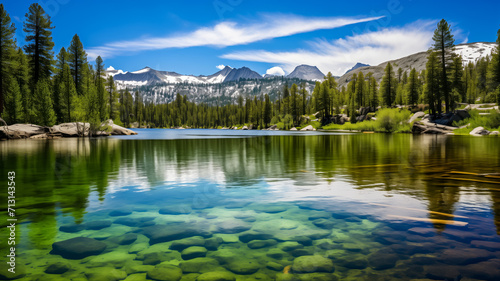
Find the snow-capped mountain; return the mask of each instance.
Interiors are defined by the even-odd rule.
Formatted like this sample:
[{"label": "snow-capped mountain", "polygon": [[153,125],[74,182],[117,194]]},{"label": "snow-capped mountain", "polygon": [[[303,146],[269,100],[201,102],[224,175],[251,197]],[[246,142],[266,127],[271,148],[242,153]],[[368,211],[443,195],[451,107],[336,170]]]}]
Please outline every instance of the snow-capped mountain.
[{"label": "snow-capped mountain", "polygon": [[[375,79],[380,82],[384,74],[384,69],[389,62],[394,66],[394,70],[397,74],[398,69],[400,68],[404,71],[410,72],[412,68],[415,68],[418,73],[426,68],[428,52],[420,52],[406,57],[382,63],[376,66],[367,66],[358,68],[348,72],[339,78],[338,81],[339,87],[346,86],[351,79],[353,75],[362,72],[366,75],[370,72],[372,72]],[[488,56],[497,45],[496,43],[480,42],[475,43],[461,44],[454,46],[454,52],[462,57],[464,65],[470,62],[475,62],[479,59]]]},{"label": "snow-capped mountain", "polygon": [[120,88],[130,87],[134,87],[150,85],[161,83],[175,84],[179,83],[202,84],[216,84],[231,81],[237,81],[241,79],[262,79],[262,76],[256,72],[246,67],[236,69],[226,66],[225,68],[211,75],[207,76],[202,75],[198,76],[190,75],[183,75],[175,72],[165,71],[160,71],[147,67],[137,71],[129,72],[125,72],[121,70],[116,70],[112,67],[107,69],[107,74],[113,76],[115,81]]},{"label": "snow-capped mountain", "polygon": [[293,69],[295,70],[288,75],[287,74],[287,78],[296,78],[305,80],[318,81],[323,80],[325,75],[315,66],[304,65],[300,65]]}]

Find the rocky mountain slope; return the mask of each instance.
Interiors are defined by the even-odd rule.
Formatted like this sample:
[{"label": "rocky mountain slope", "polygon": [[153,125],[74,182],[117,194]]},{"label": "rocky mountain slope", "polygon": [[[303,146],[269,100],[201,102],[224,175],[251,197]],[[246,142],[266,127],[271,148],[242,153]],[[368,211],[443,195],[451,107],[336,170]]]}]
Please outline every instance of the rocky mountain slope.
[{"label": "rocky mountain slope", "polygon": [[[339,87],[346,86],[354,74],[361,72],[366,75],[371,71],[377,81],[380,82],[384,74],[384,70],[388,62],[390,62],[394,67],[395,72],[397,73],[398,69],[401,68],[409,73],[412,67],[414,68],[419,72],[425,69],[427,61],[428,52],[421,52],[409,56],[394,60],[382,63],[376,66],[370,66],[360,67],[346,73],[338,79]],[[464,63],[474,62],[479,59],[487,56],[491,54],[492,50],[496,47],[496,43],[478,42],[476,43],[462,44],[455,46],[454,53],[461,55]]]}]

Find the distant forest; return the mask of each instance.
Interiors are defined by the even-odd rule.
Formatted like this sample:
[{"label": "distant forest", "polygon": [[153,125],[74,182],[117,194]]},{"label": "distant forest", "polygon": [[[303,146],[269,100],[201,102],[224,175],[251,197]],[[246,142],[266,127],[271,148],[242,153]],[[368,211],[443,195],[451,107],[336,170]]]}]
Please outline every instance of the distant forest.
[{"label": "distant forest", "polygon": [[[322,82],[316,82],[314,89],[310,94],[305,83],[283,85],[281,90],[258,95],[239,96],[231,102],[224,105],[216,103],[195,103],[178,93],[171,103],[157,104],[143,99],[139,91],[132,92],[127,89],[118,91],[111,76],[106,76],[103,59],[99,56],[90,64],[79,36],[74,35],[67,49],[63,47],[54,58],[52,34],[53,27],[50,17],[39,4],[34,3],[29,8],[23,24],[26,46],[18,46],[15,37],[16,27],[0,3],[0,115],[8,124],[21,123],[31,123],[47,126],[67,122],[88,122],[94,127],[99,127],[104,120],[111,119],[117,124],[165,128],[182,126],[197,128],[231,127],[245,124],[262,129],[274,124],[283,129],[304,125],[315,119],[327,125],[335,114],[346,114],[353,123],[361,108],[394,107],[398,105],[409,108],[424,104],[433,116],[454,110],[459,102],[474,103],[478,101],[500,103],[500,46],[488,57],[464,66],[460,56],[453,54],[454,39],[449,25],[445,20],[439,21],[433,37],[434,43],[429,51],[426,69],[419,73],[414,68],[408,73],[399,69],[396,74],[390,62],[385,69],[385,74],[379,85],[371,73],[354,75],[348,85],[339,89],[332,74],[328,73]],[[500,31],[496,43],[500,43]]]}]

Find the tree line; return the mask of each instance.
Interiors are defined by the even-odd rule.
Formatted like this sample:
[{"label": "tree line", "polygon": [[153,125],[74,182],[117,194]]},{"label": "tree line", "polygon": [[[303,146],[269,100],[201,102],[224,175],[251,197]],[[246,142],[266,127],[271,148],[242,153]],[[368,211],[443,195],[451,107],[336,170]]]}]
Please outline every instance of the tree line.
[{"label": "tree line", "polygon": [[14,37],[16,28],[9,15],[5,10],[3,4],[0,4],[0,115],[9,124],[24,122],[48,126],[58,123],[81,121],[89,122],[93,126],[99,126],[102,121],[109,118],[119,120],[119,95],[111,78],[106,78],[103,60],[100,56],[96,58],[94,65],[88,62],[87,55],[77,34],[74,35],[67,49],[63,47],[54,58],[52,34],[53,25],[50,17],[39,4],[35,3],[30,6],[23,25],[23,30],[26,35],[24,46],[17,46],[17,42]]},{"label": "tree line", "polygon": [[[230,127],[237,125],[250,124],[257,128],[264,128],[276,123],[280,129],[288,129],[294,126],[302,126],[317,118],[324,124],[332,122],[331,116],[338,114],[347,114],[353,123],[361,107],[368,107],[374,111],[377,107],[410,106],[428,104],[430,113],[436,115],[453,110],[461,102],[474,103],[478,99],[484,102],[500,102],[500,44],[491,55],[463,66],[462,58],[453,52],[454,40],[450,27],[445,20],[439,22],[433,36],[434,44],[429,51],[426,69],[418,72],[413,68],[408,72],[388,62],[380,85],[371,73],[355,73],[347,85],[340,88],[330,72],[321,81],[317,81],[313,91],[309,94],[305,83],[286,85],[276,94],[272,92],[273,99],[267,94],[239,96],[228,103],[194,103],[178,93],[173,102],[161,104],[144,102],[140,90],[117,90],[112,76],[106,76],[103,60],[99,55],[93,64],[88,61],[86,53],[78,35],[74,35],[67,49],[63,47],[54,58],[52,34],[53,26],[49,16],[39,4],[35,3],[30,6],[23,25],[26,45],[19,48],[14,37],[16,29],[4,7],[0,3],[0,116],[8,123],[32,123],[47,126],[65,122],[88,122],[96,129],[104,120],[111,119],[116,123],[127,126],[170,127],[186,126],[200,128]],[[500,31],[496,43],[500,43]]]}]

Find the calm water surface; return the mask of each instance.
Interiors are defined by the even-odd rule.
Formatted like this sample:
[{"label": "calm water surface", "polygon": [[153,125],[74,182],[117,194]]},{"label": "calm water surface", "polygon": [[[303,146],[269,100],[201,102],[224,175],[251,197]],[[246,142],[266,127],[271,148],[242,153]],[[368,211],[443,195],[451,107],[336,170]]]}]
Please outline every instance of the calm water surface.
[{"label": "calm water surface", "polygon": [[[275,132],[257,131],[137,129],[139,135],[94,139],[27,140],[0,142],[0,170],[5,184],[8,171],[16,171],[17,258],[15,275],[6,275],[7,263],[0,264],[0,279],[33,280],[200,280],[318,280],[500,280],[500,139],[491,137],[429,136],[370,134],[341,134],[314,132]],[[7,187],[0,195],[1,252],[4,258],[7,254]]]}]

